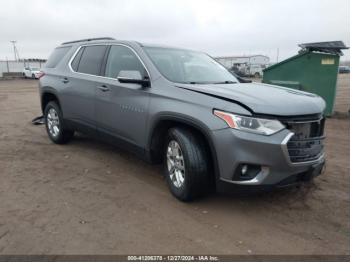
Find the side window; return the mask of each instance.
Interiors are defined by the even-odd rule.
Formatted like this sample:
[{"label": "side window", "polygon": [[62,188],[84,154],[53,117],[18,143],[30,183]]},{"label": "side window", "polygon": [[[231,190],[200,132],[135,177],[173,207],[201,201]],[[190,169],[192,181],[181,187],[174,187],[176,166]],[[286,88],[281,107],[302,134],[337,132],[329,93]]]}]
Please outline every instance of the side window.
[{"label": "side window", "polygon": [[45,65],[45,67],[49,68],[53,68],[57,66],[57,65],[61,60],[67,53],[70,50],[71,46],[68,46],[64,47],[59,47],[55,49],[48,59]]},{"label": "side window", "polygon": [[138,71],[143,78],[147,76],[146,70],[143,65],[139,59],[132,50],[124,46],[113,45],[111,46],[106,65],[105,74],[106,77],[117,78],[121,70],[122,71]]},{"label": "side window", "polygon": [[78,67],[78,72],[95,75],[100,75],[100,71],[103,59],[105,52],[107,46],[103,45],[104,46],[95,45],[93,46],[86,46],[82,54]]},{"label": "side window", "polygon": [[74,71],[78,71],[78,68],[81,57],[85,48],[84,47],[80,48],[80,49],[74,58],[71,64],[71,66]]}]

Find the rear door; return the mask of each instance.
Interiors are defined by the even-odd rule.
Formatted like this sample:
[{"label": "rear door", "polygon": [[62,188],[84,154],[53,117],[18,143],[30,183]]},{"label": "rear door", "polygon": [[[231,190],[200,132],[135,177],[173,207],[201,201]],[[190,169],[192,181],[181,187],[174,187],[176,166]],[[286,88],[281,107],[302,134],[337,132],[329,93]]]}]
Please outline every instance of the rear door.
[{"label": "rear door", "polygon": [[127,46],[121,45],[111,45],[105,67],[104,74],[106,78],[103,78],[103,84],[96,91],[96,111],[98,131],[127,141],[139,147],[145,147],[145,132],[147,120],[149,100],[149,88],[143,88],[140,84],[121,83],[116,79],[121,71],[138,71],[142,77],[149,77],[145,67],[134,50]]},{"label": "rear door", "polygon": [[80,48],[74,57],[71,64],[72,73],[68,76],[63,78],[62,80],[67,86],[64,93],[65,96],[63,100],[65,111],[65,118],[74,122],[80,124],[93,130],[96,130],[95,99],[96,87],[100,85],[99,81],[100,79],[102,63],[107,49],[107,45],[91,45],[89,46],[84,46]]}]

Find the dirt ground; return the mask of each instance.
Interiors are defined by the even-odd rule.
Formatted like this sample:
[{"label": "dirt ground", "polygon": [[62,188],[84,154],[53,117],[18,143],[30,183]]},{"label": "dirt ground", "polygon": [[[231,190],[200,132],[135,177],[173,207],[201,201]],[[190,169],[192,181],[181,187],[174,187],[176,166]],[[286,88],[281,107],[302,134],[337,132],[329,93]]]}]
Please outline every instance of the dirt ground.
[{"label": "dirt ground", "polygon": [[37,80],[23,80],[0,81],[0,254],[201,254],[350,254],[350,117],[346,116],[350,106],[350,75],[340,75],[336,110],[342,112],[340,117],[329,119],[326,125],[326,141],[327,167],[325,173],[308,186],[248,197],[228,196],[214,194],[192,203],[181,203],[171,196],[158,166],[149,165],[124,151],[80,135],[67,145],[59,146],[50,142],[43,126],[34,126],[29,122],[40,113]]}]

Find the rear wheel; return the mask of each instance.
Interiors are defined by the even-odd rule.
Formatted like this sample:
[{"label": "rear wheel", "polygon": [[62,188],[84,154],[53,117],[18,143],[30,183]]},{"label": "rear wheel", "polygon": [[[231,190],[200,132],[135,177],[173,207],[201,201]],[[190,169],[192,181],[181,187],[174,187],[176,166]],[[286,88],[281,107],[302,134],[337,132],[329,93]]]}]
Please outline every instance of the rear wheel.
[{"label": "rear wheel", "polygon": [[32,79],[35,79],[35,74],[32,74]]},{"label": "rear wheel", "polygon": [[74,133],[75,132],[66,128],[65,128],[61,110],[60,109],[56,102],[52,101],[47,104],[47,105],[44,112],[46,129],[48,135],[51,140],[52,141],[57,144],[62,144],[66,143],[73,137]]},{"label": "rear wheel", "polygon": [[200,137],[195,135],[191,130],[183,128],[171,128],[168,133],[165,145],[164,156],[164,173],[171,193],[177,198],[182,201],[188,201],[192,200],[196,197],[202,195],[208,191],[209,180],[210,164],[206,148],[204,142]]}]

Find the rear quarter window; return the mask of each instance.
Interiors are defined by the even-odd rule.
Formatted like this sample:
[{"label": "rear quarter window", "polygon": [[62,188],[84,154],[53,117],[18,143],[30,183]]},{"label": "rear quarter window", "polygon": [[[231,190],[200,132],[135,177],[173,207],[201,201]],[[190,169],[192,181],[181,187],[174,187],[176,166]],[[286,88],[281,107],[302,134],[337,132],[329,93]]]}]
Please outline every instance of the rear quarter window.
[{"label": "rear quarter window", "polygon": [[68,46],[64,47],[57,47],[49,57],[48,60],[45,65],[46,68],[53,68],[57,66],[58,64],[67,53],[70,50],[71,46]]},{"label": "rear quarter window", "polygon": [[78,71],[78,67],[80,62],[81,57],[85,47],[81,47],[83,48],[80,48],[78,52],[74,58],[71,64],[71,66],[74,71]]}]

